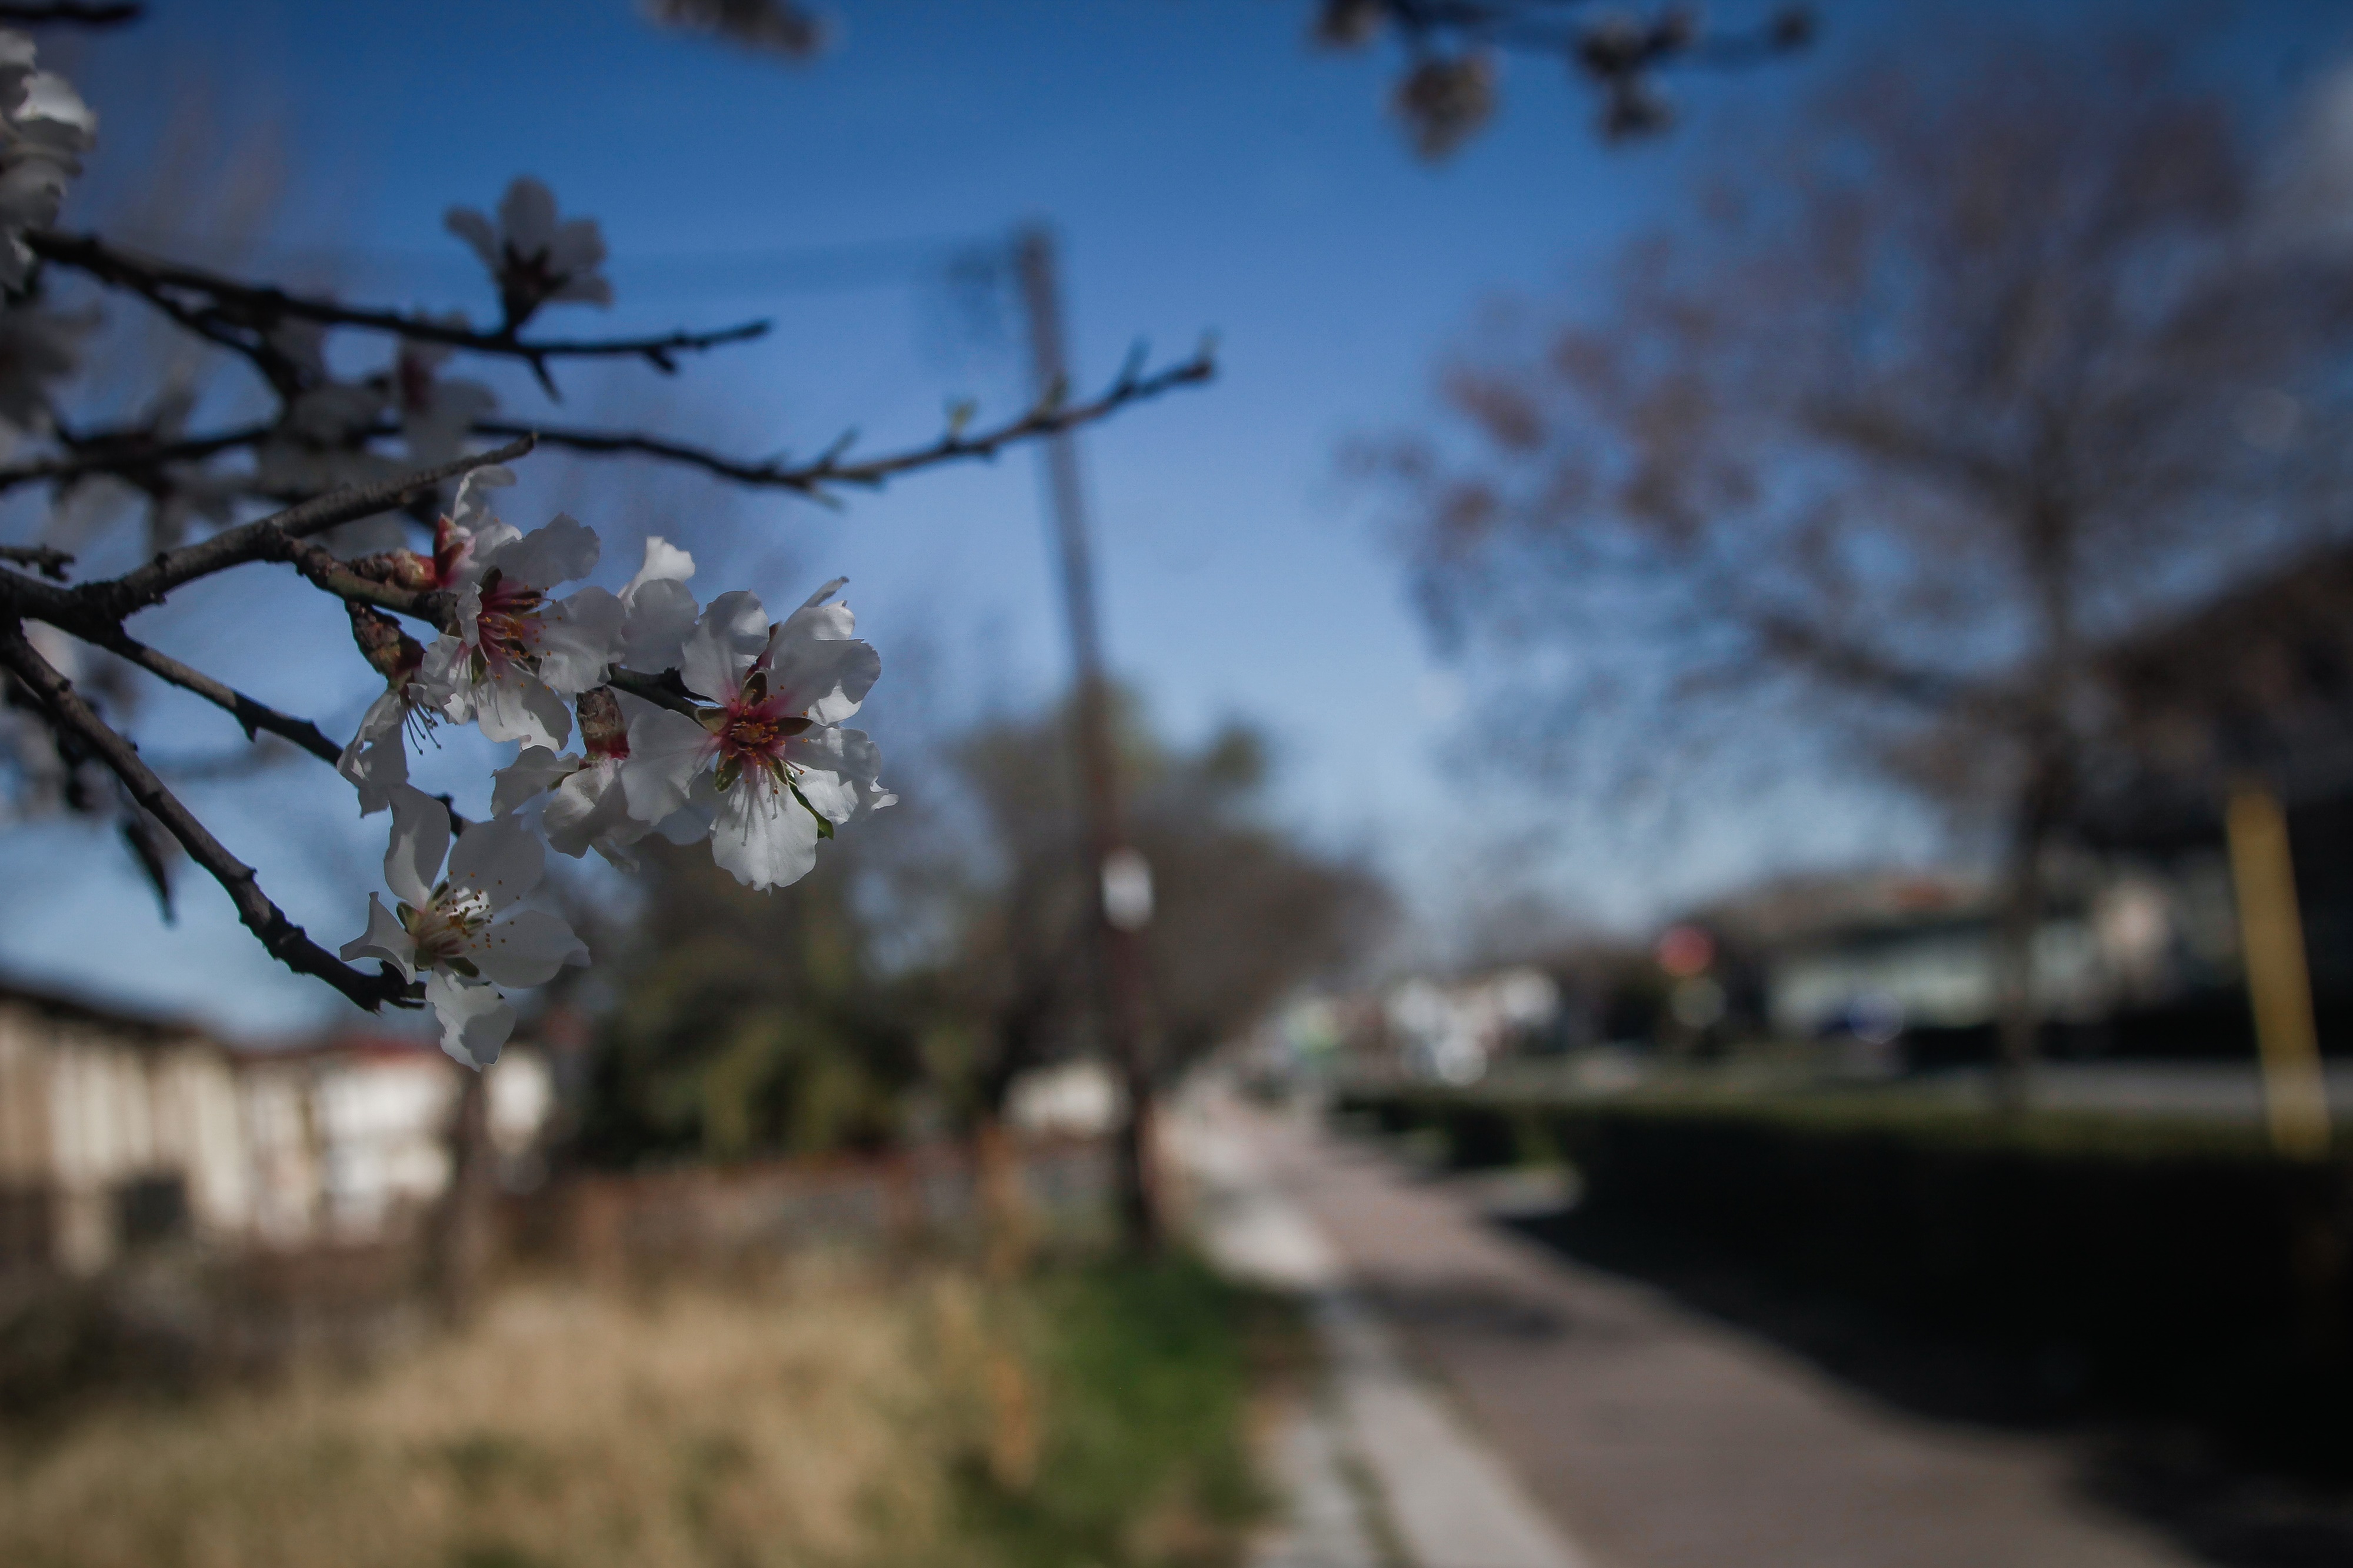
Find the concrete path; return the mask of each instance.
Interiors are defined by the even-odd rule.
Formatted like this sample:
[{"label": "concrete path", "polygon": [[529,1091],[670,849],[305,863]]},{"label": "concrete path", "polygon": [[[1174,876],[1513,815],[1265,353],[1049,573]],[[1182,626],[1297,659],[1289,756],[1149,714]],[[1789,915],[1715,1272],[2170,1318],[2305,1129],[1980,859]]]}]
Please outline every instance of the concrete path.
[{"label": "concrete path", "polygon": [[[2189,1561],[2158,1538],[2075,1497],[2063,1449],[2039,1438],[1946,1426],[1879,1405],[1767,1344],[1686,1311],[1661,1294],[1500,1235],[1461,1200],[1371,1150],[1338,1143],[1312,1125],[1210,1090],[1195,1096],[1171,1129],[1198,1189],[1214,1246],[1236,1266],[1314,1291],[1340,1359],[1347,1431],[1378,1477],[1414,1568],[2180,1568]],[[1453,1393],[1458,1415],[1404,1371],[1388,1324]],[[1550,1519],[1529,1523],[1523,1497]],[[1477,1481],[1456,1472],[1464,1454]]]},{"label": "concrete path", "polygon": [[1356,1298],[1331,1246],[1270,1177],[1248,1122],[1214,1095],[1192,1098],[1170,1121],[1169,1142],[1185,1173],[1194,1220],[1210,1254],[1229,1272],[1306,1296],[1327,1358],[1330,1383],[1323,1396],[1296,1412],[1276,1447],[1291,1504],[1285,1524],[1258,1552],[1254,1568],[1594,1568],[1522,1490],[1511,1472],[1401,1356],[1391,1331]]}]

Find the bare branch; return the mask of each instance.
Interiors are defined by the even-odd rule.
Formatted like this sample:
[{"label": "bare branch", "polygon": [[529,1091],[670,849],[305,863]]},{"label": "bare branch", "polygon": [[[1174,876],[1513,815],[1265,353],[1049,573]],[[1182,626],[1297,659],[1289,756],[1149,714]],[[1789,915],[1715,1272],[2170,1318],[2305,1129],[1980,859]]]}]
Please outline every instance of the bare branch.
[{"label": "bare branch", "polygon": [[289,319],[383,333],[402,339],[527,362],[543,376],[547,361],[562,358],[638,358],[668,374],[676,370],[676,356],[762,337],[771,326],[765,319],[710,331],[686,331],[618,339],[524,340],[512,331],[482,331],[396,310],[351,306],[290,293],[274,286],[245,284],[207,271],[120,250],[91,236],[32,230],[26,242],[43,259],[79,271],[111,288],[140,294],[194,331],[250,355],[259,353],[268,330]]},{"label": "bare branch", "polygon": [[0,25],[17,26],[65,25],[101,28],[124,25],[142,18],[145,5],[134,3],[95,3],[91,0],[48,0],[45,3],[0,4]]},{"label": "bare branch", "polygon": [[121,782],[135,802],[170,831],[192,859],[211,874],[228,894],[242,921],[269,952],[290,969],[325,980],[357,1005],[373,1012],[386,1005],[417,1006],[412,986],[388,966],[374,975],[353,968],[310,940],[260,889],[255,871],[230,853],[142,760],[133,743],[104,723],[63,675],[48,664],[25,637],[20,623],[12,618],[0,623],[0,662],[38,699],[57,724],[90,748]]},{"label": "bare branch", "polygon": [[332,765],[340,760],[342,749],[309,721],[276,710],[208,675],[142,643],[111,627],[91,626],[88,631],[69,626],[74,634],[150,671],[164,680],[201,697],[233,715],[250,742],[262,731],[278,735]]},{"label": "bare branch", "polygon": [[[591,455],[639,456],[700,469],[729,482],[817,496],[834,486],[875,489],[903,474],[955,461],[993,458],[1004,447],[1092,424],[1128,405],[1215,377],[1215,359],[1206,351],[1150,374],[1124,374],[1094,400],[1076,405],[1041,404],[1002,424],[971,435],[954,428],[925,446],[868,459],[846,462],[839,449],[809,463],[740,458],[693,445],[629,431],[554,427],[496,419],[475,420],[470,431],[483,437],[534,437],[542,444]],[[195,461],[268,440],[277,426],[257,424],[206,436],[160,442],[145,430],[107,430],[79,437],[67,453],[0,468],[0,492],[19,485],[105,474],[138,480],[171,464]],[[386,425],[353,433],[362,442],[395,437],[399,427]]]},{"label": "bare branch", "polygon": [[372,484],[348,488],[287,509],[264,519],[225,531],[197,543],[158,554],[151,563],[118,578],[88,584],[74,592],[88,610],[117,620],[162,598],[185,583],[254,560],[294,560],[290,543],[335,526],[381,514],[430,491],[441,482],[477,468],[510,461],[531,452],[536,441],[526,434],[502,447]]},{"label": "bare branch", "polygon": [[69,438],[67,451],[20,464],[0,466],[0,491],[32,483],[69,480],[101,474],[126,478],[147,475],[173,464],[200,461],[226,451],[260,444],[277,430],[276,425],[256,424],[206,437],[164,440],[146,428],[110,430]]},{"label": "bare branch", "polygon": [[687,444],[627,432],[540,427],[497,420],[478,420],[472,428],[483,437],[532,433],[546,445],[593,454],[644,456],[696,468],[734,483],[817,495],[836,485],[877,489],[892,479],[912,471],[957,460],[992,458],[1006,446],[1083,426],[1103,419],[1125,405],[1155,397],[1176,387],[1207,382],[1215,376],[1214,357],[1207,351],[1149,375],[1125,374],[1094,400],[1078,405],[1042,403],[997,426],[969,435],[952,429],[926,446],[861,461],[844,461],[839,450],[797,466],[777,458],[751,463]]},{"label": "bare branch", "polygon": [[76,559],[70,552],[48,546],[0,545],[0,560],[33,567],[51,581],[62,583],[65,578],[65,568]]},{"label": "bare branch", "polygon": [[707,705],[698,703],[685,689],[673,670],[655,676],[615,667],[607,672],[605,685],[691,717],[698,716]]}]

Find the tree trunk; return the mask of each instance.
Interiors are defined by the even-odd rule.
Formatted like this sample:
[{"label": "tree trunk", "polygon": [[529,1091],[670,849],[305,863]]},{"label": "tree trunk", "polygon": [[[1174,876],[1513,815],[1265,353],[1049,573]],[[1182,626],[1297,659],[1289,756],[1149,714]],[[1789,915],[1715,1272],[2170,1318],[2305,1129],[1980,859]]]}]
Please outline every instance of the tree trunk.
[{"label": "tree trunk", "polygon": [[1131,1250],[1146,1258],[1157,1253],[1164,1239],[1154,1155],[1156,1097],[1149,1072],[1130,1070],[1123,1074],[1129,1109],[1115,1131],[1113,1151],[1115,1194],[1123,1239]]},{"label": "tree trunk", "polygon": [[462,1086],[454,1111],[448,1144],[450,1160],[450,1183],[433,1212],[427,1233],[426,1282],[437,1312],[453,1328],[470,1322],[479,1309],[492,1252],[495,1190],[495,1154],[489,1134],[486,1074],[462,1071]]},{"label": "tree trunk", "polygon": [[1992,1083],[1995,1106],[2003,1115],[2021,1115],[2028,1108],[2042,1018],[2042,1003],[2036,992],[2034,952],[2046,906],[2045,859],[2059,821],[2065,768],[2051,748],[2042,747],[2030,763],[2016,807],[2000,895],[1995,956],[1998,1047]]}]

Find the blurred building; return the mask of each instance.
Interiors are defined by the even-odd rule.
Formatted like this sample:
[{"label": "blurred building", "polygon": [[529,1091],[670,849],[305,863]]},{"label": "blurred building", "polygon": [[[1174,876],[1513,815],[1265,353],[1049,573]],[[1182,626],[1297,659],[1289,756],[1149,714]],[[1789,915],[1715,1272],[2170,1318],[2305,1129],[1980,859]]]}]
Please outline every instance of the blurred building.
[{"label": "blurred building", "polygon": [[[237,1048],[195,1026],[16,986],[0,986],[0,1268],[31,1266],[92,1274],[137,1247],[170,1242],[280,1249],[369,1242],[396,1237],[439,1195],[450,1178],[447,1142],[462,1071],[431,1046],[389,1037],[345,1036],[289,1050]],[[510,1052],[487,1081],[492,1139],[512,1161],[527,1157],[548,1117],[552,1095],[543,1058],[524,1048]]]},{"label": "blurred building", "polygon": [[1552,1026],[1561,1012],[1560,987],[1550,974],[1531,965],[1515,967],[1446,982],[1417,977],[1392,987],[1383,998],[1387,1040],[1406,1076],[1459,1085],[1479,1081],[1498,1059],[1529,1044]]}]

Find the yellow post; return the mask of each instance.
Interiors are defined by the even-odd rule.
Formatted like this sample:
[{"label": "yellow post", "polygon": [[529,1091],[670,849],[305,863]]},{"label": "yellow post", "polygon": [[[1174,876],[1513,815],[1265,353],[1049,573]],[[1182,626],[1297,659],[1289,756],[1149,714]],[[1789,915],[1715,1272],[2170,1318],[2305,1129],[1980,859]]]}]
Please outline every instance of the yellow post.
[{"label": "yellow post", "polygon": [[2245,969],[2262,1066],[2267,1118],[2274,1148],[2288,1156],[2316,1157],[2327,1152],[2329,1142],[2329,1113],[2317,1045],[2309,979],[2284,815],[2275,795],[2261,783],[2242,780],[2232,788],[2226,814],[2226,827]]}]

